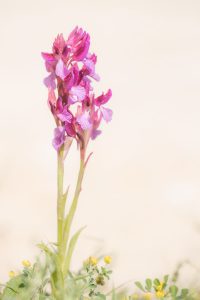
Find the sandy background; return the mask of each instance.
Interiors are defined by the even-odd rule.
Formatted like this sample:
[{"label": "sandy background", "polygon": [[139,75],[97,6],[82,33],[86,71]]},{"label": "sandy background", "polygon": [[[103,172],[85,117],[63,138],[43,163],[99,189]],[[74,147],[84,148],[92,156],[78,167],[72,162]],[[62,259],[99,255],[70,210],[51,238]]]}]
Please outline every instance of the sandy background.
[{"label": "sandy background", "polygon": [[[87,171],[78,212],[74,225],[74,230],[86,224],[87,228],[81,238],[73,260],[75,270],[87,256],[99,249],[114,256],[114,279],[117,284],[130,279],[143,279],[149,276],[157,276],[174,271],[177,262],[189,258],[196,267],[200,267],[200,87],[200,0],[171,0],[75,1],[29,0],[7,1],[0,0],[0,105],[1,109],[0,128],[0,281],[8,278],[8,271],[19,267],[22,259],[32,259],[38,252],[35,246],[39,241],[55,241],[56,154],[51,145],[52,134],[54,123],[46,105],[47,91],[41,82],[46,74],[40,54],[41,51],[50,51],[54,37],[62,31],[66,37],[76,24],[85,28],[91,35],[91,48],[98,56],[97,70],[102,79],[96,90],[101,91],[111,87],[113,91],[112,107],[114,111],[113,123],[104,127],[104,134],[90,146],[94,154]],[[77,169],[75,145],[67,165],[66,183],[73,182]],[[192,283],[196,271],[188,266],[184,272]]]}]

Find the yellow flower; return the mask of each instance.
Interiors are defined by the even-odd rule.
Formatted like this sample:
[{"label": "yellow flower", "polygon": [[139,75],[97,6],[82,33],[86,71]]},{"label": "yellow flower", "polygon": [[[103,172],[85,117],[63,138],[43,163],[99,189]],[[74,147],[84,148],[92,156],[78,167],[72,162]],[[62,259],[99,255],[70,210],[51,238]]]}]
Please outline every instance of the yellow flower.
[{"label": "yellow flower", "polygon": [[31,264],[29,260],[23,260],[22,263],[23,266],[27,268],[31,266]]},{"label": "yellow flower", "polygon": [[88,261],[89,263],[90,264],[94,266],[97,265],[98,261],[96,257],[90,256]]},{"label": "yellow flower", "polygon": [[12,278],[16,276],[17,275],[16,272],[12,271],[9,272],[9,277]]},{"label": "yellow flower", "polygon": [[163,289],[164,282],[160,282],[160,285],[156,286],[156,290],[158,291],[162,291]]},{"label": "yellow flower", "polygon": [[157,291],[156,293],[156,297],[159,298],[163,298],[165,295],[165,293],[162,289],[161,291]]},{"label": "yellow flower", "polygon": [[151,300],[152,298],[152,294],[151,293],[147,293],[144,295],[144,299],[147,300]]},{"label": "yellow flower", "polygon": [[113,259],[109,256],[105,256],[104,258],[104,262],[107,264],[110,264],[112,260]]}]

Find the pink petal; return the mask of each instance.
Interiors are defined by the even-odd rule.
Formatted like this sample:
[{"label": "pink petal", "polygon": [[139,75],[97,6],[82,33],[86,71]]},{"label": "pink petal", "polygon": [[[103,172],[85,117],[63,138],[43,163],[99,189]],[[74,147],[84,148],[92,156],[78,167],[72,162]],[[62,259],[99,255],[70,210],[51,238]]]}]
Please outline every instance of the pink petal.
[{"label": "pink petal", "polygon": [[44,60],[47,61],[54,61],[55,60],[54,55],[50,53],[46,53],[42,52],[41,54]]},{"label": "pink petal", "polygon": [[54,137],[52,142],[53,146],[55,149],[56,150],[58,151],[63,144],[64,144],[65,140],[65,128],[64,128],[61,126],[60,126],[54,129]]},{"label": "pink petal", "polygon": [[63,59],[59,59],[58,63],[57,63],[55,72],[57,76],[61,78],[63,80],[64,80],[66,76],[67,76],[69,72],[67,70],[66,66],[65,66],[63,61],[61,60]]},{"label": "pink petal", "polygon": [[49,53],[41,53],[43,58],[45,61],[46,70],[49,72],[53,72],[55,70],[56,60],[53,54]]},{"label": "pink petal", "polygon": [[53,89],[49,88],[48,97],[48,102],[50,106],[50,107],[55,106],[56,102],[56,98],[55,93]]},{"label": "pink petal", "polygon": [[88,52],[90,45],[90,36],[87,34],[84,38],[80,44],[81,45],[78,45],[76,50],[74,54],[74,59],[78,61],[82,61],[86,56]]},{"label": "pink petal", "polygon": [[56,89],[55,76],[54,72],[53,74],[52,72],[50,75],[45,78],[44,79],[43,81],[46,87],[49,88]]},{"label": "pink petal", "polygon": [[101,130],[95,129],[93,131],[92,129],[91,138],[92,140],[96,139],[96,137],[100,135],[102,132]]},{"label": "pink petal", "polygon": [[95,63],[91,60],[93,59],[87,59],[84,61],[84,65],[89,73],[88,75],[97,81],[101,80],[100,79],[100,76],[99,75],[95,73]]},{"label": "pink petal", "polygon": [[94,74],[90,74],[91,77],[97,81],[100,81],[100,76],[96,73],[92,73]]},{"label": "pink petal", "polygon": [[63,111],[64,107],[63,108],[62,98],[60,97],[58,97],[56,104],[56,111],[57,113],[61,113]]},{"label": "pink petal", "polygon": [[64,108],[62,112],[58,114],[57,115],[61,121],[71,123],[72,117],[71,113],[66,109],[68,108]]},{"label": "pink petal", "polygon": [[56,54],[62,54],[65,47],[65,41],[63,35],[64,34],[58,34],[58,35],[55,40],[53,44],[53,52]]},{"label": "pink petal", "polygon": [[111,109],[103,107],[100,108],[102,115],[103,119],[107,122],[108,122],[112,120],[113,111]]},{"label": "pink petal", "polygon": [[70,95],[69,99],[70,103],[73,103],[84,100],[85,96],[86,96],[86,92],[84,87],[80,86],[74,86],[76,87],[72,87],[70,91]]},{"label": "pink petal", "polygon": [[67,92],[70,90],[74,83],[74,75],[72,71],[70,71],[68,75],[66,77],[64,81],[64,87]]},{"label": "pink petal", "polygon": [[76,132],[73,124],[71,123],[66,122],[65,125],[65,130],[68,136],[75,137],[76,136]]},{"label": "pink petal", "polygon": [[71,50],[73,54],[73,59],[77,61],[81,61],[87,56],[90,44],[90,36],[81,28],[76,27],[70,34],[67,41],[67,45],[70,46]]},{"label": "pink petal", "polygon": [[90,73],[94,73],[95,67],[95,66],[94,62],[90,59],[85,59],[84,62],[84,64]]},{"label": "pink petal", "polygon": [[93,53],[94,54],[88,53],[87,58],[88,59],[92,60],[95,65],[97,61],[97,56]]},{"label": "pink petal", "polygon": [[55,71],[56,63],[57,63],[56,60],[54,61],[45,61],[45,65],[47,72],[54,72]]},{"label": "pink petal", "polygon": [[86,112],[81,115],[77,117],[77,122],[81,127],[83,130],[87,130],[87,129],[91,128],[91,124],[89,118],[89,114]]},{"label": "pink petal", "polygon": [[103,94],[98,97],[94,99],[95,105],[100,106],[103,104],[107,103],[111,97],[112,96],[112,92],[111,89],[109,89],[106,94],[102,93]]},{"label": "pink petal", "polygon": [[76,26],[69,35],[67,42],[67,44],[72,45],[74,41],[77,34],[78,28],[78,26]]}]

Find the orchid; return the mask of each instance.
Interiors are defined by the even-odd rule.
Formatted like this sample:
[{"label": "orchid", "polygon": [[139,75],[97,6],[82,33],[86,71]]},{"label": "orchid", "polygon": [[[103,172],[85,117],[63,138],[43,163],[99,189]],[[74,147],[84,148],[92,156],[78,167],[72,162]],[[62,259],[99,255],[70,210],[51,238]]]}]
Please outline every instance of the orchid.
[{"label": "orchid", "polygon": [[[102,120],[110,122],[112,118],[112,110],[103,106],[109,101],[113,92],[109,89],[106,93],[96,96],[93,90],[92,84],[92,80],[100,81],[100,76],[95,72],[95,67],[97,60],[97,55],[89,53],[90,41],[90,36],[81,28],[76,27],[70,34],[66,41],[62,34],[57,35],[52,47],[52,53],[43,52],[42,56],[45,62],[46,69],[49,74],[44,80],[44,84],[48,89],[48,103],[55,120],[57,128],[54,132],[54,136],[53,143],[54,147],[57,151],[71,138],[75,139],[77,143],[80,147],[85,147],[88,143],[90,139],[93,139],[101,133],[99,129]],[[61,127],[65,129],[60,137],[61,131]],[[84,139],[87,135],[87,141]]]},{"label": "orchid", "polygon": [[[48,105],[55,121],[56,126],[52,143],[54,148],[57,152],[58,163],[57,180],[58,185],[57,200],[57,250],[54,258],[58,262],[56,268],[56,277],[52,277],[52,290],[56,299],[60,299],[62,291],[65,289],[65,284],[64,279],[68,277],[70,267],[70,263],[73,250],[71,245],[75,243],[82,229],[69,240],[71,227],[74,216],[77,206],[85,170],[86,166],[91,155],[86,156],[87,148],[89,141],[94,139],[102,132],[99,128],[102,121],[109,122],[112,118],[112,109],[105,107],[113,94],[111,90],[96,96],[92,85],[94,80],[99,82],[100,78],[95,69],[97,58],[95,54],[89,52],[90,44],[90,36],[81,28],[76,27],[70,34],[68,38],[64,39],[63,34],[59,34],[56,38],[53,44],[51,53],[42,52],[42,54],[48,74],[44,79],[44,83],[48,90]],[[68,188],[65,193],[63,181],[64,177],[64,162],[73,141],[76,141],[80,154],[80,167],[74,195],[68,213],[65,212],[65,205],[68,193]]]}]

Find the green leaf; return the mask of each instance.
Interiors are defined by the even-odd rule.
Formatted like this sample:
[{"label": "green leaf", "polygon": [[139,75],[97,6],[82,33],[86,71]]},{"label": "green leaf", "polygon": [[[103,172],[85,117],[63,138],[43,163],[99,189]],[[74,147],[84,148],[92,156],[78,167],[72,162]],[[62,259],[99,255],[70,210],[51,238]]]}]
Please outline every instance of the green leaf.
[{"label": "green leaf", "polygon": [[150,292],[152,287],[152,280],[148,278],[147,278],[145,282],[146,284],[146,290]]},{"label": "green leaf", "polygon": [[136,281],[135,284],[138,288],[144,292],[145,292],[145,290],[142,284],[138,281]]},{"label": "green leaf", "polygon": [[16,299],[16,298],[20,291],[19,288],[20,290],[19,286],[23,283],[23,279],[24,279],[23,275],[20,275],[16,276],[11,279],[10,280],[7,284],[3,292],[2,300],[3,299],[11,299],[11,296],[13,300]]},{"label": "green leaf", "polygon": [[156,286],[160,285],[160,283],[159,279],[155,278],[157,279],[153,279],[155,280],[153,281]]},{"label": "green leaf", "polygon": [[173,297],[177,297],[176,296],[178,292],[178,290],[177,286],[173,285],[172,287],[171,285],[169,289],[171,294]]},{"label": "green leaf", "polygon": [[64,274],[67,275],[70,265],[72,256],[78,239],[80,235],[80,234],[86,226],[83,227],[76,232],[72,237],[69,244],[66,257],[64,267]]},{"label": "green leaf", "polygon": [[63,235],[64,233],[63,240],[63,244],[66,245],[68,244],[68,240],[69,238],[71,226],[77,206],[78,200],[81,190],[81,186],[84,174],[85,167],[84,163],[85,164],[83,160],[81,160],[80,165],[79,173],[74,196],[68,213],[65,218],[64,223]]}]

